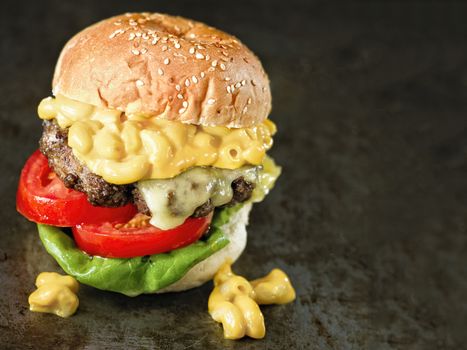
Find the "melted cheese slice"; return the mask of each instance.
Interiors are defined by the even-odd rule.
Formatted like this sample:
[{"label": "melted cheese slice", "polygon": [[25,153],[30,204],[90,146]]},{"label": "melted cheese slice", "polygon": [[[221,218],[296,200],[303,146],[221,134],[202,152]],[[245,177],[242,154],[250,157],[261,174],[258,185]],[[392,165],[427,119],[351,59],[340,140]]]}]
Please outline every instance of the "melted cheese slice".
[{"label": "melted cheese slice", "polygon": [[256,185],[252,195],[252,201],[261,201],[273,185],[280,173],[280,169],[268,156],[263,166],[246,166],[238,169],[228,170],[210,167],[194,167],[171,179],[160,179],[140,181],[137,186],[145,201],[151,213],[151,224],[165,230],[181,225],[187,218],[193,214],[196,208],[208,201],[215,207],[221,206],[230,202],[233,196],[232,183],[239,176]]},{"label": "melted cheese slice", "polygon": [[266,151],[272,146],[272,136],[276,130],[275,125],[269,120],[250,128],[231,129],[224,127],[207,127],[148,117],[141,115],[127,115],[117,110],[100,108],[58,95],[56,98],[48,97],[41,101],[38,108],[39,117],[43,119],[55,119],[61,128],[69,128],[68,143],[76,157],[90,168],[92,172],[101,176],[109,183],[126,184],[146,179],[165,179],[173,177],[192,167],[209,166],[224,169],[238,169],[246,165],[262,165]]},{"label": "melted cheese slice", "polygon": [[251,167],[243,169],[231,170],[227,170],[215,168],[199,167],[194,167],[171,179],[150,180],[137,182],[137,186],[146,202],[148,207],[151,212],[151,224],[162,229],[169,229],[180,225],[190,216],[194,213],[195,209],[210,200],[213,206],[217,207],[225,204],[231,201],[233,196],[233,191],[231,185],[236,178],[242,176],[248,181],[255,183],[257,182],[257,167]]}]

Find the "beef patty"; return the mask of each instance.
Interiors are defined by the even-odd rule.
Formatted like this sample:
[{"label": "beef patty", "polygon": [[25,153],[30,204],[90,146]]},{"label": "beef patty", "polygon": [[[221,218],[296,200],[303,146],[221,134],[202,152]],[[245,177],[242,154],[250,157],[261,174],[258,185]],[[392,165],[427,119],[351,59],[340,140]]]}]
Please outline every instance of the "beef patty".
[{"label": "beef patty", "polygon": [[[53,121],[43,121],[43,133],[39,143],[40,150],[48,159],[49,165],[67,187],[77,190],[86,194],[90,203],[96,206],[113,207],[117,207],[122,206],[130,202],[134,202],[140,212],[150,214],[149,210],[142,196],[134,184],[122,185],[111,184],[105,181],[102,177],[91,172],[89,168],[77,159],[68,145],[68,129],[62,129]],[[242,176],[232,181],[233,196],[232,201],[225,205],[231,205],[245,201],[250,198],[254,188],[254,184],[245,180]],[[209,200],[196,209],[193,216],[198,217],[205,216],[211,212],[214,207]]]},{"label": "beef patty", "polygon": [[72,150],[68,145],[68,129],[61,129],[54,121],[43,121],[43,133],[39,143],[40,150],[48,159],[49,165],[67,187],[77,190],[86,194],[90,203],[96,206],[113,207],[123,206],[132,200],[132,185],[117,185],[106,182],[101,176],[94,174],[74,156]]}]

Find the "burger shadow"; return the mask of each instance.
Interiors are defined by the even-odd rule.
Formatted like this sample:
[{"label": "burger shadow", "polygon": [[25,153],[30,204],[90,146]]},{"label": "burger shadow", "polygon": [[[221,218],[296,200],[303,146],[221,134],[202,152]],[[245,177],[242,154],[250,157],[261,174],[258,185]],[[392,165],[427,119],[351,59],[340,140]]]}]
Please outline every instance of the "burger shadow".
[{"label": "burger shadow", "polygon": [[209,295],[212,290],[212,282],[208,282],[201,286],[193,289],[181,292],[173,292],[158,294],[144,294],[134,297],[130,297],[119,293],[99,290],[88,286],[82,285],[79,293],[80,300],[84,301],[80,305],[80,313],[100,314],[105,315],[113,315],[121,317],[128,317],[128,315],[141,315],[156,314],[160,312],[172,314],[178,314],[185,311],[193,312],[194,309],[198,309],[203,312],[207,312],[207,303]]}]

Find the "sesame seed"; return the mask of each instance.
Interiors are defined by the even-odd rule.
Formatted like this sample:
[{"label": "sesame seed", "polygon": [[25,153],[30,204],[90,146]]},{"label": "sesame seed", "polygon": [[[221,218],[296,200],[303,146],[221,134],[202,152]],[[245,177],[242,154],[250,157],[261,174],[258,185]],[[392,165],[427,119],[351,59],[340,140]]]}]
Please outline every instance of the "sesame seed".
[{"label": "sesame seed", "polygon": [[165,45],[163,46],[162,47],[162,51],[165,51],[169,48]]},{"label": "sesame seed", "polygon": [[179,109],[178,113],[181,114],[185,112],[186,110],[186,108],[182,108],[180,109]]},{"label": "sesame seed", "polygon": [[160,68],[158,68],[158,73],[161,77],[164,73],[163,70]]},{"label": "sesame seed", "polygon": [[251,84],[254,86],[256,86],[256,82],[253,80],[251,80]]},{"label": "sesame seed", "polygon": [[241,83],[239,82],[235,84],[235,88],[239,88],[241,85]]},{"label": "sesame seed", "polygon": [[196,47],[200,50],[204,50],[205,48],[201,45],[197,44]]},{"label": "sesame seed", "polygon": [[156,43],[158,42],[160,38],[158,37],[154,37],[154,38],[151,43],[152,43],[152,45],[158,44]]},{"label": "sesame seed", "polygon": [[214,72],[215,70],[215,68],[213,67],[209,67],[208,70],[208,72]]},{"label": "sesame seed", "polygon": [[139,55],[140,53],[140,51],[136,49],[132,49],[131,52],[135,55]]},{"label": "sesame seed", "polygon": [[182,105],[183,105],[184,108],[187,108],[188,106],[188,102],[187,101],[183,101]]},{"label": "sesame seed", "polygon": [[252,100],[253,99],[249,98],[248,97],[247,104],[251,104]]},{"label": "sesame seed", "polygon": [[196,76],[192,76],[192,81],[194,84],[198,83],[198,78],[197,80]]},{"label": "sesame seed", "polygon": [[211,63],[212,68],[213,67],[216,67],[218,62],[217,60],[213,60]]},{"label": "sesame seed", "polygon": [[245,86],[246,84],[246,80],[242,80],[241,83],[242,86]]},{"label": "sesame seed", "polygon": [[209,61],[210,60],[210,56],[208,55],[205,56],[206,61]]},{"label": "sesame seed", "polygon": [[226,68],[225,64],[221,63],[220,66],[221,69],[223,70],[227,69]]},{"label": "sesame seed", "polygon": [[228,87],[226,88],[228,93],[231,93],[232,91],[230,86],[226,86]]},{"label": "sesame seed", "polygon": [[136,79],[136,84],[139,88],[140,87],[144,86],[144,82],[143,81],[138,79],[137,81]]},{"label": "sesame seed", "polygon": [[142,34],[139,32],[138,31],[135,35],[137,36],[135,37],[139,37],[137,38],[141,37]]},{"label": "sesame seed", "polygon": [[181,94],[177,94],[177,98],[182,99],[183,99],[183,95]]},{"label": "sesame seed", "polygon": [[198,54],[197,52],[195,56],[196,58],[197,59],[204,59],[204,55],[198,52]]},{"label": "sesame seed", "polygon": [[201,78],[204,78],[205,77],[205,73],[203,72],[200,73]]},{"label": "sesame seed", "polygon": [[176,49],[180,49],[181,47],[181,46],[177,41],[174,45],[174,46]]},{"label": "sesame seed", "polygon": [[166,66],[167,65],[170,63],[170,59],[169,58],[165,58],[163,62]]},{"label": "sesame seed", "polygon": [[190,84],[190,83],[189,79],[186,79],[185,81],[185,85],[187,88]]},{"label": "sesame seed", "polygon": [[215,99],[211,99],[213,98],[209,99],[208,99],[207,103],[210,105],[213,105],[215,103]]},{"label": "sesame seed", "polygon": [[229,81],[232,79],[229,77],[225,77],[224,81],[225,79],[225,81]]},{"label": "sesame seed", "polygon": [[117,30],[116,30],[112,33],[109,35],[110,40],[111,39],[125,32],[123,31],[125,30],[119,29]]},{"label": "sesame seed", "polygon": [[135,33],[130,33],[128,40],[130,41],[134,39],[135,37]]},{"label": "sesame seed", "polygon": [[175,87],[177,91],[181,91],[181,87],[178,83]]},{"label": "sesame seed", "polygon": [[144,40],[148,40],[149,39],[149,35],[146,33],[145,32],[142,36],[142,37]]},{"label": "sesame seed", "polygon": [[141,50],[141,54],[145,54],[147,51],[147,49],[146,48],[142,48]]},{"label": "sesame seed", "polygon": [[191,54],[194,54],[195,50],[194,46],[193,48],[192,46],[189,50],[190,55]]}]

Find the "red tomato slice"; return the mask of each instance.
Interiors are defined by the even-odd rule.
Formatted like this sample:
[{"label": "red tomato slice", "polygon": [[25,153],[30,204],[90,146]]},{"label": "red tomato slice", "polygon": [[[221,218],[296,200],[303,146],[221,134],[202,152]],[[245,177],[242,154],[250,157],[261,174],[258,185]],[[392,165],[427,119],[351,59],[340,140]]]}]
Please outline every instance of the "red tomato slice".
[{"label": "red tomato slice", "polygon": [[[196,218],[189,218],[182,224],[175,228],[167,230],[162,230],[149,224],[148,222],[149,218],[141,214],[137,214],[137,216],[125,225],[106,222],[101,224],[86,224],[78,225],[73,228],[73,233],[75,241],[80,249],[91,255],[96,255],[104,257],[123,258],[128,258],[156,254],[165,252],[188,245],[198,240],[201,236],[209,227],[212,217],[212,213],[206,217]],[[147,218],[146,221],[139,219],[142,217]]]},{"label": "red tomato slice", "polygon": [[57,226],[68,227],[83,223],[90,223],[108,221],[127,221],[137,213],[137,209],[132,203],[118,208],[110,208],[94,206],[88,202],[86,195],[84,193],[66,188],[62,182],[48,166],[47,158],[38,150],[31,155],[27,161],[21,173],[16,200],[17,210],[28,219],[35,222]]}]

